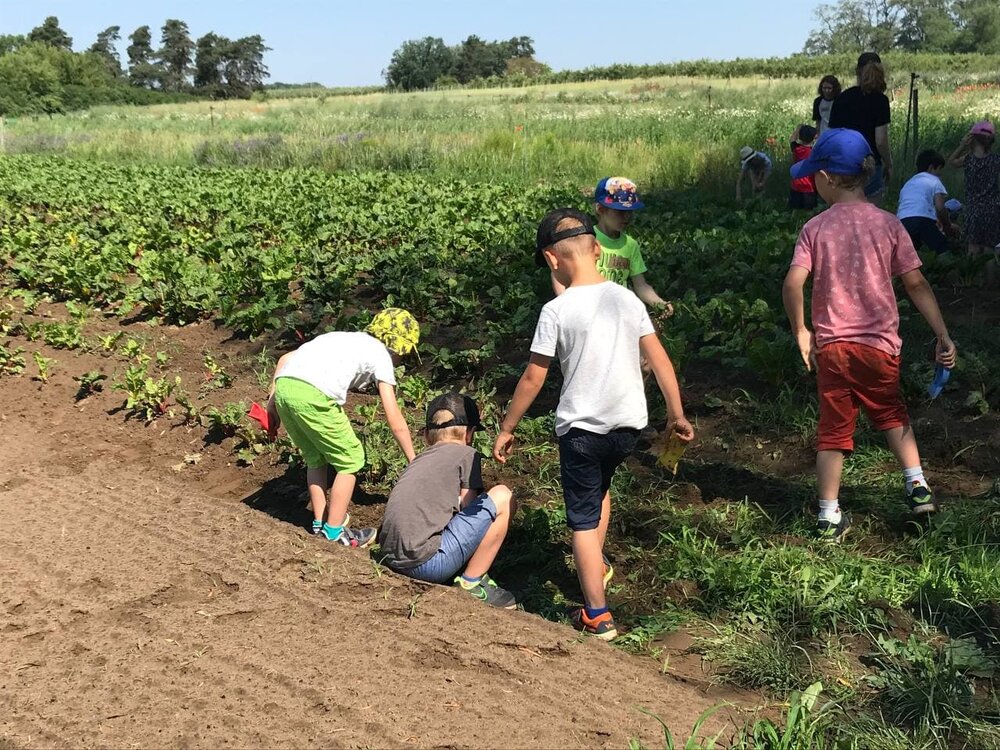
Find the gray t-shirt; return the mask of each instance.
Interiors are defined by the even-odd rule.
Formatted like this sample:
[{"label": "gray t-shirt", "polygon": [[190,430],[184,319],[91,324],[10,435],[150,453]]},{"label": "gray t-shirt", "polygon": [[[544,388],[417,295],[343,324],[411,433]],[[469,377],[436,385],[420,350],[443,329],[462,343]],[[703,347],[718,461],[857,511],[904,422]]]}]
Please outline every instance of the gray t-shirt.
[{"label": "gray t-shirt", "polygon": [[388,566],[403,569],[419,566],[439,551],[443,529],[460,509],[460,495],[465,489],[484,490],[484,485],[481,474],[481,456],[472,447],[456,442],[441,442],[430,447],[415,457],[402,473],[390,494],[377,540]]},{"label": "gray t-shirt", "polygon": [[564,380],[556,413],[556,434],[561,436],[574,427],[600,434],[619,428],[643,429],[649,421],[640,364],[639,338],[655,332],[645,306],[632,291],[612,282],[570,287],[542,308],[530,351],[548,357],[558,356]]}]

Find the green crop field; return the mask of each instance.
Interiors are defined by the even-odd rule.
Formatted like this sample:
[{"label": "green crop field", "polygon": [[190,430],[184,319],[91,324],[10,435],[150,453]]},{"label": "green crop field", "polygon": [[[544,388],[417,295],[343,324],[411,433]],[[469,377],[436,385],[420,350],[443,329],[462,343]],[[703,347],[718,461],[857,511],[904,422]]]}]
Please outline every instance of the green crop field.
[{"label": "green crop field", "polygon": [[[813,379],[804,372],[781,305],[781,284],[797,233],[807,216],[784,210],[789,133],[809,116],[816,81],[674,77],[519,88],[112,108],[4,123],[0,156],[0,332],[0,373],[13,378],[26,370],[36,341],[68,349],[102,347],[133,363],[120,383],[132,411],[151,423],[228,424],[237,435],[232,448],[246,462],[296,461],[288,442],[266,444],[248,427],[239,407],[199,415],[168,369],[87,335],[86,316],[105,315],[167,326],[214,320],[238,336],[281,347],[329,328],[357,328],[381,305],[406,306],[424,323],[421,361],[408,365],[398,392],[414,429],[430,396],[450,386],[467,387],[481,400],[490,441],[521,369],[539,309],[550,293],[549,278],[532,263],[535,226],[546,210],[566,204],[588,209],[588,192],[602,175],[623,174],[636,180],[648,205],[630,229],[643,246],[652,285],[677,308],[660,334],[681,376],[687,408],[700,436],[674,478],[641,452],[616,477],[610,545],[621,574],[610,593],[616,616],[629,629],[616,646],[671,669],[659,640],[675,630],[686,630],[718,679],[759,692],[762,703],[790,701],[779,717],[749,722],[741,737],[747,748],[1000,748],[1000,574],[1000,483],[997,479],[1000,396],[1000,307],[990,258],[926,258],[926,270],[960,350],[959,366],[941,399],[927,401],[929,331],[916,309],[900,300],[904,383],[931,482],[944,499],[942,512],[926,528],[908,524],[895,462],[878,435],[866,427],[846,467],[843,501],[855,514],[856,531],[835,549],[811,541],[815,491],[810,444],[818,416]],[[528,610],[558,620],[573,589],[551,414],[559,383],[550,382],[540,405],[520,427],[521,450],[497,473],[528,499],[496,567],[496,577],[518,583]],[[938,82],[921,93],[921,146],[952,149],[973,120],[1000,115],[1000,89]],[[357,409],[370,464],[361,477],[367,492],[385,494],[403,465],[388,428],[367,403]],[[740,145],[768,149],[778,158],[767,194],[737,207],[732,199]],[[896,80],[892,133],[900,181],[911,174],[902,151],[907,94]],[[27,316],[43,300],[67,303],[69,322],[39,324]],[[650,395],[651,422],[663,425],[663,401]],[[944,182],[961,197],[961,175],[949,170]]]}]

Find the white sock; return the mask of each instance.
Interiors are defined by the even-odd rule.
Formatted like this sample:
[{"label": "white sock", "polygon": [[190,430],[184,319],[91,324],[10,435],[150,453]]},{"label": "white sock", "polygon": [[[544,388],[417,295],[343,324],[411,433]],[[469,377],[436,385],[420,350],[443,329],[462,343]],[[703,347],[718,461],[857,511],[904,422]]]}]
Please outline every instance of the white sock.
[{"label": "white sock", "polygon": [[829,500],[819,499],[819,505],[820,509],[819,516],[819,520],[826,521],[836,524],[840,523],[841,519],[841,513],[838,499]]},{"label": "white sock", "polygon": [[905,483],[906,494],[910,494],[915,486],[922,486],[929,489],[922,470],[921,465],[916,467],[904,468],[903,472]]}]

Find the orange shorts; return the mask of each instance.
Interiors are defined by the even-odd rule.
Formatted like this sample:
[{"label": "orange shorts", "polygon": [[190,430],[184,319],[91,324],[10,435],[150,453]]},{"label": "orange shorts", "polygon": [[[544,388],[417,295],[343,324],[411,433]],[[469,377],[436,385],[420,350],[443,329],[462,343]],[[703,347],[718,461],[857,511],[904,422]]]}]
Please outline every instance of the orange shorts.
[{"label": "orange shorts", "polygon": [[853,436],[859,409],[863,408],[876,429],[882,431],[909,425],[909,418],[900,391],[900,358],[866,345],[853,342],[833,342],[822,347],[817,354],[817,380],[819,400],[819,416],[817,450],[838,450],[849,452],[854,448]]}]

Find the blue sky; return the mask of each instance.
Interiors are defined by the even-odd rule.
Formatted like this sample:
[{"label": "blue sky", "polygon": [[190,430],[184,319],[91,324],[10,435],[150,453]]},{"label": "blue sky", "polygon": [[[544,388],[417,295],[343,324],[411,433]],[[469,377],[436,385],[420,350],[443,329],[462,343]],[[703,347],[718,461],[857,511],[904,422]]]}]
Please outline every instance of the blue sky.
[{"label": "blue sky", "polygon": [[6,0],[0,14],[0,33],[26,33],[49,15],[56,15],[78,50],[90,46],[99,31],[114,24],[122,27],[124,61],[125,38],[138,26],[150,25],[156,43],[164,19],[173,17],[187,22],[194,39],[210,30],[231,38],[260,33],[271,50],[266,57],[272,81],[295,82],[317,81],[327,85],[365,85],[382,83],[381,73],[401,41],[428,36],[439,36],[448,44],[456,44],[472,33],[489,40],[525,35],[534,38],[537,58],[558,70],[621,62],[648,63],[704,58],[723,59],[755,56],[783,56],[800,50],[814,23],[813,13],[819,0],[771,0],[767,3],[735,0],[626,2],[609,0],[539,0],[535,2],[484,0],[406,2],[402,0],[375,0],[367,3],[305,0],[210,0],[132,1],[118,0],[51,0],[31,3]]}]

